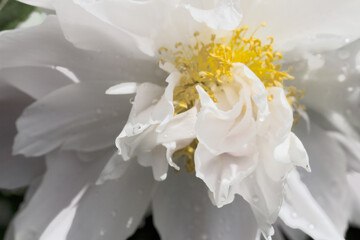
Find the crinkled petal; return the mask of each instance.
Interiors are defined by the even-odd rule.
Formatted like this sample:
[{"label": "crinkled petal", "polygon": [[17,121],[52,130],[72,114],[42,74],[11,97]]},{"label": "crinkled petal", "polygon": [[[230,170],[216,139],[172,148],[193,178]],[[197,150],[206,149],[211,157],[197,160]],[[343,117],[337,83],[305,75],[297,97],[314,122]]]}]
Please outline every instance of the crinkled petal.
[{"label": "crinkled petal", "polygon": [[34,103],[25,110],[17,122],[18,134],[15,140],[14,151],[28,156],[39,156],[57,148],[72,150],[92,151],[104,148],[112,145],[117,133],[125,123],[127,115],[130,109],[130,104],[127,96],[109,96],[105,94],[105,90],[113,84],[107,82],[89,82],[85,83],[73,84],[62,88],[48,95]]},{"label": "crinkled petal", "polygon": [[111,240],[115,239],[124,240],[131,236],[140,224],[152,198],[156,186],[156,182],[153,178],[151,171],[138,165],[136,162],[132,162],[124,174],[117,180],[110,180],[101,185],[95,186],[91,186],[78,203],[78,206],[74,220],[68,235],[67,240],[85,240],[102,238],[100,239]]},{"label": "crinkled petal", "polygon": [[203,183],[192,174],[188,174],[185,170],[178,173],[169,174],[168,179],[160,183],[153,201],[153,214],[155,226],[158,229],[162,239],[182,240],[185,239],[238,239],[240,235],[242,239],[246,240],[255,239],[257,232],[257,225],[249,206],[245,201],[239,198],[235,200],[232,204],[219,208],[215,207],[210,201],[207,195],[207,188]]}]

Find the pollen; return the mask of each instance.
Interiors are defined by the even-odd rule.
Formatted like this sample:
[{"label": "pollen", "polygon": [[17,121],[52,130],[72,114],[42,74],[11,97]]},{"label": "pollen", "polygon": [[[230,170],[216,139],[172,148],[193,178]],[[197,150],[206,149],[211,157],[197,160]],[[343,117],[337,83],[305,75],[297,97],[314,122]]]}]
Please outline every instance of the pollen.
[{"label": "pollen", "polygon": [[[193,33],[194,39],[193,44],[176,43],[173,50],[163,47],[159,49],[159,54],[163,56],[161,63],[168,62],[175,66],[178,71],[182,74],[179,84],[175,87],[173,97],[173,103],[175,110],[175,115],[186,111],[194,107],[199,96],[195,87],[199,85],[204,89],[214,102],[218,101],[215,95],[216,89],[231,85],[232,81],[231,69],[234,63],[241,62],[251,69],[262,82],[266,88],[273,87],[279,87],[284,88],[289,103],[296,112],[296,109],[306,109],[297,101],[304,95],[304,91],[301,91],[292,86],[288,87],[284,86],[284,81],[293,78],[289,73],[290,69],[283,71],[279,62],[283,57],[280,52],[274,51],[273,46],[274,38],[268,37],[264,44],[260,39],[254,36],[257,31],[267,24],[263,23],[250,34],[247,26],[233,30],[229,38],[219,37],[214,34],[209,37],[208,41],[204,41],[200,40],[200,32]],[[198,142],[194,140],[190,145],[176,152],[174,155],[181,153],[185,158],[184,162],[186,169],[190,172],[194,172],[194,152]],[[298,114],[296,114],[293,122],[297,122]],[[268,100],[271,101],[272,97],[268,95]]]}]

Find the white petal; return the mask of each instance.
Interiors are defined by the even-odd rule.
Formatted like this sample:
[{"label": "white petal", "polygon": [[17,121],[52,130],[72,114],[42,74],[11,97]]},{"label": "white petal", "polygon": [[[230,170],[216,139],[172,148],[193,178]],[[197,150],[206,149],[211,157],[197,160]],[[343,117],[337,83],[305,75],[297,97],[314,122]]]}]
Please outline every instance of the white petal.
[{"label": "white petal", "polygon": [[18,120],[17,125],[19,132],[15,140],[14,151],[29,156],[38,156],[57,148],[90,151],[99,149],[113,145],[114,139],[126,120],[127,115],[130,109],[130,104],[126,96],[109,96],[105,94],[105,90],[112,84],[104,82],[88,82],[86,83],[73,84],[62,88],[50,94],[36,102],[26,109],[23,114]]},{"label": "white petal", "polygon": [[[307,187],[312,195],[325,212],[341,235],[345,233],[347,227],[349,204],[350,199],[346,177],[347,168],[346,157],[340,145],[334,140],[327,135],[325,131],[311,121],[311,131],[307,132],[307,128],[303,121],[294,128],[295,132],[304,145],[309,156],[312,173],[304,173],[300,170],[301,179]],[[312,115],[310,115],[310,120],[312,120]]]},{"label": "white petal", "polygon": [[36,7],[41,7],[49,9],[53,9],[53,5],[51,4],[55,1],[53,0],[19,0],[19,1],[29,5],[38,6]]},{"label": "white petal", "polygon": [[34,240],[38,239],[48,225],[50,221],[54,219],[62,209],[69,205],[71,201],[84,186],[95,181],[98,175],[113,152],[112,150],[95,161],[85,163],[79,160],[76,153],[72,152],[64,153],[53,153],[47,157],[47,171],[40,186],[30,200],[17,216],[14,221],[13,224],[16,230],[15,233],[15,239],[25,239]]},{"label": "white petal", "polygon": [[360,31],[356,24],[360,21],[358,11],[360,7],[359,1],[355,0],[347,1],[345,5],[344,2],[335,0],[320,0],[315,2],[311,0],[305,0],[301,1],[293,0],[275,0],[273,1],[253,1],[247,9],[244,9],[244,16],[243,23],[253,28],[259,26],[264,20],[267,24],[267,27],[263,28],[256,33],[256,36],[264,36],[264,39],[269,36],[273,36],[277,45],[281,46],[284,43],[290,40],[323,34],[332,34],[346,36],[352,36],[354,40],[360,35]]},{"label": "white petal", "polygon": [[115,153],[110,159],[105,166],[98,179],[96,183],[98,185],[103,184],[105,181],[110,180],[114,180],[120,178],[125,172],[129,165],[129,162],[124,161],[120,154],[119,153]]},{"label": "white petal", "polygon": [[27,159],[21,156],[12,156],[12,146],[14,137],[16,133],[15,121],[21,113],[25,107],[33,102],[33,99],[17,90],[8,86],[2,85],[0,88],[0,130],[1,134],[0,143],[0,188],[11,189],[22,187],[30,184],[34,178],[41,175],[45,170],[45,164],[43,158]]},{"label": "white petal", "polygon": [[76,210],[77,205],[80,199],[86,191],[87,190],[87,186],[80,190],[80,191],[71,202],[69,206],[68,206],[59,213],[49,225],[45,230],[43,234],[41,235],[40,240],[48,240],[52,239],[61,240],[66,240],[67,235],[70,229],[72,223],[75,216]]},{"label": "white petal", "polygon": [[9,84],[17,88],[33,98],[38,99],[48,94],[53,91],[73,82],[71,79],[60,72],[56,69],[53,69],[49,67],[13,67],[9,68],[1,69],[0,73],[1,75],[0,80]]},{"label": "white petal", "polygon": [[136,93],[137,85],[137,83],[131,82],[127,82],[129,83],[124,83],[118,84],[114,86],[113,86],[106,90],[106,94],[113,95],[131,94]]},{"label": "white petal", "polygon": [[79,202],[75,218],[69,233],[67,240],[98,239],[111,240],[115,239],[124,240],[131,236],[140,224],[145,213],[150,203],[153,194],[156,187],[156,183],[149,169],[140,166],[133,161],[122,177],[117,180],[110,180],[101,185],[93,186],[87,191]]},{"label": "white petal", "polygon": [[162,239],[182,240],[187,239],[237,239],[239,238],[248,240],[255,239],[257,228],[256,222],[248,204],[243,200],[239,198],[235,200],[232,204],[219,208],[213,206],[208,197],[206,187],[203,183],[192,174],[188,174],[185,170],[178,173],[173,173],[169,175],[167,180],[160,183],[153,201],[153,213],[155,226],[159,231]]},{"label": "white petal", "polygon": [[287,180],[285,200],[280,212],[280,216],[287,225],[291,227],[300,229],[315,239],[331,239],[338,240],[345,239],[330,219],[311,194],[307,188],[306,185],[301,182],[298,172],[294,170],[288,176]]},{"label": "white petal", "polygon": [[185,8],[189,10],[192,16],[195,20],[199,22],[203,22],[211,28],[216,29],[231,30],[235,29],[239,25],[242,18],[242,14],[240,11],[239,2],[232,0],[228,0],[224,1],[217,1],[216,7],[209,9],[204,9],[198,8],[190,4],[185,4]]},{"label": "white petal", "polygon": [[195,160],[196,176],[204,181],[211,192],[212,196],[211,197],[216,205],[216,206],[220,207],[233,201],[236,192],[232,191],[233,186],[237,184],[252,172],[253,172],[257,164],[257,156],[234,156],[229,153],[225,153],[218,155],[211,154],[203,144],[199,143],[195,152]]},{"label": "white petal", "polygon": [[347,178],[350,188],[350,194],[352,198],[350,214],[349,215],[350,219],[350,223],[355,224],[358,228],[360,225],[360,195],[359,188],[360,178],[360,174],[356,173],[350,173],[352,174],[348,174]]},{"label": "white petal", "polygon": [[[158,82],[159,77],[163,76],[163,72],[159,68],[153,59],[149,59],[145,60],[137,59],[137,55],[127,55],[126,50],[117,45],[108,52],[85,51],[75,47],[65,39],[63,32],[59,25],[58,18],[54,16],[49,16],[43,24],[35,27],[2,32],[0,35],[0,68],[26,67],[32,67],[36,66],[45,67],[60,67],[68,69],[81,81],[117,81],[117,83],[124,82]],[[83,33],[84,30],[81,25],[81,30],[78,29],[78,33],[89,40],[94,39],[96,35],[90,37]],[[39,80],[29,78],[21,81],[29,80],[29,86],[33,82],[35,87]]]},{"label": "white petal", "polygon": [[[321,67],[314,69],[308,59],[304,59],[300,61],[292,63],[293,69],[291,73],[295,78],[294,84],[300,89],[305,88],[306,92],[302,101],[308,108],[317,112],[324,116],[323,122],[330,122],[333,126],[346,135],[359,140],[360,136],[358,132],[360,128],[360,124],[358,120],[360,116],[358,104],[360,100],[359,94],[360,88],[359,76],[360,78],[360,39],[354,42],[334,51],[320,53],[314,56],[319,58],[323,63]],[[322,93],[320,98],[319,93]]]}]

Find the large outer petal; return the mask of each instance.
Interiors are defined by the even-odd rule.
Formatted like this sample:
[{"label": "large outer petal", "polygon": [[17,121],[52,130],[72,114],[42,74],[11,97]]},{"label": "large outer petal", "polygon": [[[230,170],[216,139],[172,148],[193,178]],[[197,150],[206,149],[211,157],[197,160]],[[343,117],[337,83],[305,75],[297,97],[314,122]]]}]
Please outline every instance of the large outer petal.
[{"label": "large outer petal", "polygon": [[[309,155],[312,171],[310,174],[300,171],[301,180],[305,183],[310,192],[318,203],[328,216],[336,227],[339,233],[344,234],[347,228],[348,212],[350,205],[349,191],[346,176],[347,168],[346,157],[340,145],[334,140],[326,134],[327,133],[313,122],[310,126],[310,132],[308,132],[304,122],[300,122],[302,123],[295,127],[295,132],[302,141]],[[307,221],[311,222],[314,220],[308,219]]]},{"label": "large outer petal", "polygon": [[[136,52],[136,45],[145,53],[151,55],[162,45],[176,42],[180,40],[185,39],[206,24],[212,27],[222,29],[233,29],[238,25],[241,19],[242,15],[240,11],[238,2],[233,0],[221,1],[179,1],[175,0],[171,1],[99,1],[95,2],[91,1],[53,0],[52,4],[61,20],[62,26],[68,39],[78,46],[89,49],[95,49],[107,51],[112,51],[119,46],[127,48],[130,51]],[[77,22],[72,21],[76,16]]]},{"label": "large outer petal", "polygon": [[317,240],[325,240],[329,239],[338,240],[344,239],[342,234],[337,228],[325,212],[311,194],[304,183],[301,182],[298,172],[295,170],[289,174],[287,179],[285,199],[279,215],[284,222],[289,226],[294,228],[298,228],[305,232],[313,238]]},{"label": "large outer petal", "polygon": [[12,157],[12,149],[13,139],[16,133],[15,121],[25,107],[33,102],[33,99],[17,90],[11,87],[4,85],[0,86],[0,130],[1,134],[0,143],[0,188],[17,188],[31,183],[34,178],[42,174],[45,169],[45,165],[43,159],[26,159],[21,156]]},{"label": "large outer petal", "polygon": [[110,158],[114,151],[111,148],[110,152],[102,153],[102,156],[94,161],[86,162],[80,159],[76,152],[55,152],[47,156],[47,166],[48,170],[45,175],[41,184],[24,207],[18,214],[12,223],[14,228],[14,240],[37,240],[51,220],[64,208],[65,208],[84,186],[94,182],[108,159]]},{"label": "large outer petal", "polygon": [[168,179],[160,184],[153,200],[153,213],[155,226],[159,231],[163,240],[206,239],[210,240],[237,239],[250,240],[255,239],[257,232],[257,225],[249,206],[243,199],[236,199],[232,204],[219,208],[214,207],[208,198],[206,187],[201,181],[185,171],[181,171],[178,173],[169,174]]},{"label": "large outer petal", "polygon": [[[129,55],[121,45],[114,46],[109,52],[87,51],[76,48],[69,42],[65,38],[59,25],[58,18],[54,16],[49,16],[44,23],[38,26],[30,28],[5,31],[0,34],[0,69],[16,67],[31,67],[35,66],[48,67],[60,67],[68,69],[81,81],[100,81],[137,82],[157,82],[162,74],[155,61],[151,60],[141,60],[137,59],[137,55]],[[94,37],[82,33],[86,38],[91,39]],[[29,78],[30,83],[36,80]]]},{"label": "large outer petal", "polygon": [[156,183],[151,173],[150,169],[140,167],[137,163],[133,162],[122,176],[117,180],[112,180],[98,186],[92,186],[84,195],[79,202],[74,221],[68,235],[67,240],[95,240],[100,238],[106,240],[111,240],[115,239],[124,240],[131,236],[141,222],[144,215],[147,210],[156,187]]},{"label": "large outer petal", "polygon": [[360,2],[356,0],[350,0],[346,1],[338,0],[320,0],[316,1],[308,0],[262,0],[250,2],[246,0],[242,0],[242,5],[246,7],[244,10],[244,18],[242,23],[250,25],[253,29],[258,26],[264,21],[267,23],[267,27],[260,30],[256,35],[264,37],[264,39],[269,36],[274,37],[276,45],[280,46],[289,41],[299,38],[308,38],[323,34],[332,34],[353,37],[352,39],[356,39],[360,34],[360,30],[357,25],[360,20],[358,12],[360,6]]},{"label": "large outer petal", "polygon": [[57,148],[88,151],[98,150],[113,145],[113,141],[125,122],[130,108],[130,104],[127,96],[109,96],[105,94],[105,90],[112,84],[108,82],[88,82],[86,83],[73,84],[60,89],[39,100],[26,109],[23,114],[18,120],[17,125],[19,132],[15,140],[14,151],[28,156],[39,156]]},{"label": "large outer petal", "polygon": [[360,122],[359,124],[360,112],[359,104],[360,98],[360,68],[360,39],[354,42],[334,51],[327,52],[309,55],[304,59],[296,62],[289,63],[293,68],[292,75],[295,76],[294,84],[299,88],[306,88],[306,93],[302,101],[307,107],[322,115],[325,118],[320,120],[324,127],[326,123],[330,122],[333,127],[346,135],[359,140]]}]

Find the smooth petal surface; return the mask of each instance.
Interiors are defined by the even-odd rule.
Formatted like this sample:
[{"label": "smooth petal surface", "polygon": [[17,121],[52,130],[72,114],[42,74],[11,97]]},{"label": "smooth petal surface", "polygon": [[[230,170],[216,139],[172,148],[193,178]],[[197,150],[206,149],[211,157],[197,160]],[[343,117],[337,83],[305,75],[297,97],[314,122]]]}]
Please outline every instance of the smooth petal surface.
[{"label": "smooth petal surface", "polygon": [[44,160],[42,158],[30,159],[26,159],[21,156],[12,156],[12,148],[13,140],[16,134],[15,122],[18,117],[26,106],[32,103],[34,100],[30,97],[17,90],[12,87],[4,85],[0,85],[0,130],[1,134],[0,143],[0,188],[11,189],[22,187],[30,184],[32,180],[38,176],[42,175],[45,170]]},{"label": "smooth petal surface", "polygon": [[348,174],[347,178],[350,188],[350,194],[352,199],[350,213],[350,223],[355,224],[358,228],[360,225],[360,195],[359,188],[360,178],[360,174],[358,173],[350,173],[352,174]]},{"label": "smooth petal surface", "polygon": [[300,229],[306,233],[314,239],[319,240],[331,239],[338,240],[345,239],[337,229],[337,228],[311,194],[304,183],[301,182],[298,172],[294,170],[288,176],[285,191],[285,199],[280,212],[280,217],[288,226]]},{"label": "smooth petal surface", "polygon": [[95,161],[87,162],[80,161],[76,152],[57,152],[50,154],[47,158],[47,171],[43,179],[41,184],[24,208],[19,213],[12,224],[15,230],[14,240],[37,240],[51,221],[57,216],[62,209],[69,205],[72,200],[84,186],[94,182],[114,150],[110,150],[107,154],[103,154],[103,156]]},{"label": "smooth petal surface", "polygon": [[123,175],[117,180],[110,180],[99,186],[91,186],[78,203],[78,208],[72,226],[68,235],[67,240],[95,240],[100,238],[106,240],[111,240],[115,239],[124,240],[131,236],[140,224],[149,205],[156,187],[156,183],[149,168],[148,169],[140,166],[135,162],[132,163]]},{"label": "smooth petal surface", "polygon": [[153,212],[154,222],[156,227],[160,233],[162,239],[182,240],[185,239],[207,239],[211,240],[234,239],[239,239],[250,240],[255,239],[257,232],[257,225],[249,206],[243,199],[236,199],[233,203],[221,208],[215,207],[210,201],[207,195],[206,187],[201,180],[197,179],[194,175],[190,174],[185,171],[181,171],[178,173],[169,174],[168,179],[160,183],[153,201]]},{"label": "smooth petal surface", "polygon": [[[57,89],[74,82],[71,79],[55,68],[45,67],[36,67],[26,66],[24,67],[12,67],[8,68],[0,69],[0,81],[4,82],[20,90],[33,98],[38,99]],[[0,59],[1,62],[1,56]]]},{"label": "smooth petal surface", "polygon": [[[326,134],[326,132],[314,123],[310,124],[310,132],[308,132],[305,123],[301,122],[294,130],[297,135],[302,141],[309,155],[312,172],[308,173],[300,172],[301,179],[305,184],[314,198],[331,220],[339,233],[343,235],[347,228],[348,214],[348,210],[350,206],[349,191],[346,176],[347,168],[346,157],[340,145]],[[313,221],[308,219],[307,221],[311,222]],[[311,115],[310,116],[310,120],[312,120]]]},{"label": "smooth petal surface", "polygon": [[243,9],[244,15],[242,23],[249,26],[254,29],[265,21],[268,25],[255,35],[264,37],[263,39],[269,36],[274,37],[276,45],[280,46],[289,41],[299,38],[308,38],[323,34],[332,34],[352,37],[352,39],[356,39],[360,35],[360,31],[356,24],[360,21],[358,11],[360,4],[357,0],[350,0],[345,3],[340,0],[320,0],[315,2],[311,0],[305,0],[301,1],[293,0],[278,0],[264,1],[266,0],[252,1],[242,0],[241,3],[245,8]]},{"label": "smooth petal surface", "polygon": [[69,150],[93,151],[112,146],[117,133],[125,123],[127,115],[130,110],[130,104],[127,96],[109,96],[105,94],[105,90],[113,84],[104,82],[88,82],[86,83],[72,84],[50,94],[36,102],[26,109],[17,122],[18,134],[15,140],[14,151],[28,156],[39,156],[58,148]]},{"label": "smooth petal surface", "polygon": [[[158,82],[162,72],[158,67],[155,61],[149,60],[141,60],[137,59],[136,55],[128,55],[123,47],[118,45],[113,47],[110,52],[85,51],[75,47],[65,39],[63,32],[59,25],[58,18],[54,16],[49,16],[43,24],[35,27],[2,32],[0,35],[0,69],[16,67],[36,66],[52,68],[60,67],[68,69],[81,81],[119,81],[116,83],[125,82]],[[79,32],[88,39],[92,39],[100,34],[90,36]],[[34,84],[40,80],[28,78],[29,85],[35,80]]]}]

